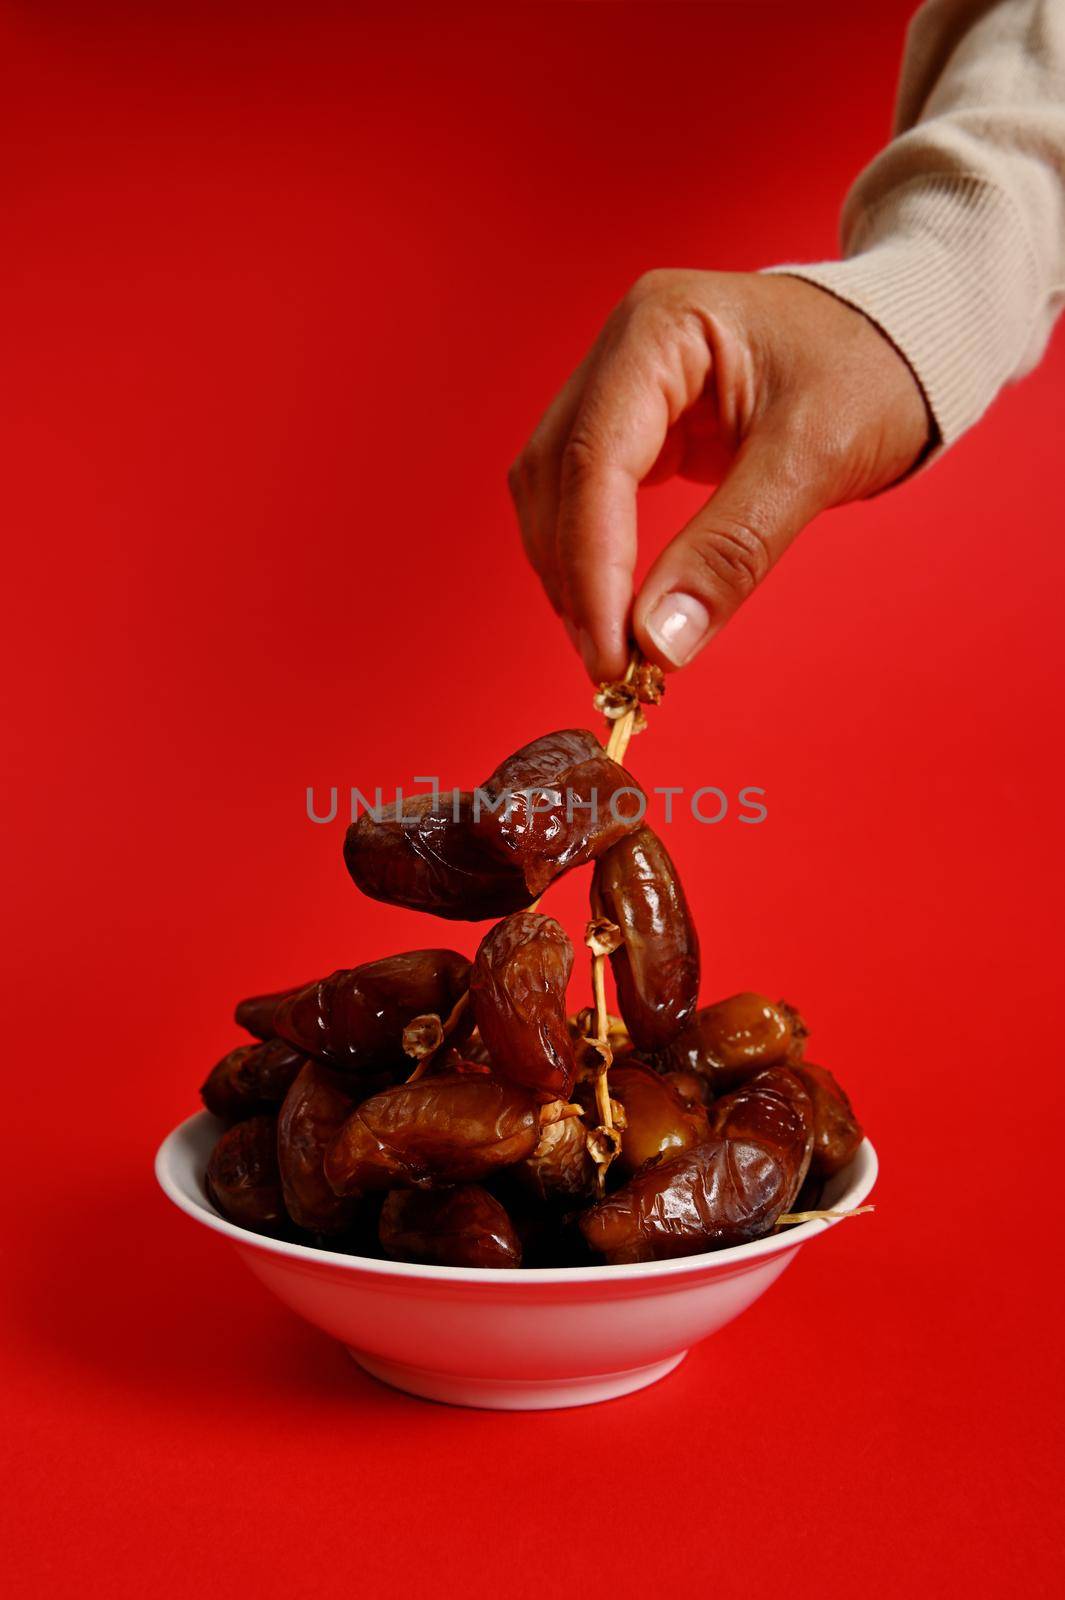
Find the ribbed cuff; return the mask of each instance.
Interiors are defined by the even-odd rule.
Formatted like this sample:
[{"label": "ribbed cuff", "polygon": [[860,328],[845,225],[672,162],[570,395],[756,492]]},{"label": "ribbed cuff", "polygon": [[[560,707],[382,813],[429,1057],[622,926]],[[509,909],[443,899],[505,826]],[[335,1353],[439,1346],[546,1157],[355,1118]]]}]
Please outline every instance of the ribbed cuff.
[{"label": "ribbed cuff", "polygon": [[940,176],[910,181],[891,192],[856,221],[845,261],[777,266],[766,270],[796,276],[822,287],[865,314],[884,331],[906,359],[921,384],[944,446],[952,443],[978,419],[1022,361],[1039,303],[1036,261],[1017,211],[1004,193],[983,180],[964,176]]}]

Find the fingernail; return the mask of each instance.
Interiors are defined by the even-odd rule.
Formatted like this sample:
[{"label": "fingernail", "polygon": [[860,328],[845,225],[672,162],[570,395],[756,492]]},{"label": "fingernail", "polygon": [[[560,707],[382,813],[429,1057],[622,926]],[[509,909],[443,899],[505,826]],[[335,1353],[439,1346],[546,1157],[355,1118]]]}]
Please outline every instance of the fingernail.
[{"label": "fingernail", "polygon": [[593,681],[596,676],[598,654],[590,633],[582,627],[578,634],[578,648],[586,670]]},{"label": "fingernail", "polygon": [[647,631],[660,652],[675,666],[682,666],[688,661],[705,640],[710,630],[710,615],[706,607],[694,597],[679,592],[663,596],[654,607],[646,622]]}]

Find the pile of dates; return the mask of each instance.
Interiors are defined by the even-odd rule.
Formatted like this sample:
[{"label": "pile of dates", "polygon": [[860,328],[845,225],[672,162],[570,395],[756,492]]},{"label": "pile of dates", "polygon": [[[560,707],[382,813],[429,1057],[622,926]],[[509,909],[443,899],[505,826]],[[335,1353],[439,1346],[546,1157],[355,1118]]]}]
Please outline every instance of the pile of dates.
[{"label": "pile of dates", "polygon": [[[863,1136],[847,1097],[830,1073],[804,1059],[806,1028],[792,1006],[748,992],[699,1008],[700,946],[684,892],[664,844],[645,824],[642,790],[589,731],[565,730],[539,738],[505,761],[476,792],[421,796],[402,813],[365,814],[348,830],[343,856],[354,883],[371,897],[453,919],[496,919],[471,960],[449,949],[412,950],[239,1003],[235,1020],[251,1036],[215,1065],[201,1091],[205,1107],[227,1124],[208,1161],[206,1191],[220,1214],[248,1230],[356,1254],[443,1265],[490,1268],[629,1263],[678,1257],[759,1239],[796,1211],[817,1204],[824,1180],[850,1162]],[[591,1008],[572,1016],[566,999],[575,953],[566,931],[533,903],[562,873],[593,863],[588,944],[613,969],[620,1019]]]}]

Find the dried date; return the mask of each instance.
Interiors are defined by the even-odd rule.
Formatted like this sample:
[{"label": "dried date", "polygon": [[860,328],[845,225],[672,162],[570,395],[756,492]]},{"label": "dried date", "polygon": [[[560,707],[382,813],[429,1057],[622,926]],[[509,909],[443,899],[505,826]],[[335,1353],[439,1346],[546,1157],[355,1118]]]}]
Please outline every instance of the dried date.
[{"label": "dried date", "polygon": [[235,1011],[235,1023],[260,1040],[268,1040],[275,1037],[274,1019],[281,1004],[307,986],[303,984],[270,993],[249,997],[238,1002]]},{"label": "dried date", "polygon": [[823,1179],[833,1175],[850,1163],[862,1142],[863,1132],[847,1094],[828,1070],[809,1062],[796,1063],[793,1069],[808,1090],[813,1106],[814,1135],[810,1171],[813,1176]]},{"label": "dried date", "polygon": [[542,1203],[567,1202],[571,1205],[592,1198],[596,1187],[596,1166],[588,1150],[587,1127],[580,1116],[571,1115],[559,1118],[543,1127],[538,1144],[533,1152],[513,1169],[515,1180],[521,1183],[528,1193]]},{"label": "dried date", "polygon": [[689,1022],[697,1002],[700,972],[698,938],[680,881],[664,844],[646,825],[611,846],[596,862],[592,891],[593,915],[606,918],[620,929],[623,941],[609,957],[617,988],[619,1008],[637,1051],[657,1052],[669,1045]]},{"label": "dried date", "polygon": [[794,1200],[809,1169],[814,1137],[814,1112],[811,1098],[803,1082],[789,1066],[781,1064],[761,1071],[713,1104],[710,1116],[711,1127],[714,1132],[732,1140],[751,1141],[772,1151],[791,1175],[785,1203],[786,1210]]},{"label": "dried date", "polygon": [[[403,1030],[416,1017],[432,1012],[445,1019],[468,987],[470,963],[454,951],[435,949],[405,953],[336,972],[285,999],[275,1017],[276,1032],[293,1046],[354,1078],[405,1075],[411,1065],[403,1050]],[[468,1034],[473,1019],[466,1017],[451,1037],[457,1045]]]},{"label": "dried date", "polygon": [[379,1224],[379,1240],[386,1256],[395,1260],[446,1266],[513,1269],[521,1266],[521,1243],[503,1205],[483,1188],[473,1184],[430,1191],[394,1190],[385,1197]]},{"label": "dried date", "polygon": [[306,1058],[283,1040],[271,1039],[257,1044],[237,1046],[215,1065],[200,1091],[204,1106],[214,1114],[228,1120],[239,1120],[277,1107],[284,1098]]},{"label": "dried date", "polygon": [[419,795],[384,810],[378,817],[366,812],[346,831],[344,859],[355,885],[371,898],[452,919],[478,920],[499,917],[528,905],[533,897],[518,866],[495,855],[473,828],[473,795],[458,792],[440,795]]},{"label": "dried date", "polygon": [[596,857],[641,824],[647,799],[631,775],[608,757],[599,742],[588,730],[568,729],[542,736],[508,757],[476,792],[480,814],[472,827],[494,855],[522,873],[531,898],[538,897],[555,877]]},{"label": "dried date", "polygon": [[470,996],[477,1027],[497,1075],[534,1091],[544,1101],[568,1097],[575,1076],[573,1045],[565,1008],[566,991],[573,964],[573,949],[568,937],[556,920],[534,912],[517,912],[498,923],[480,942],[470,980]]},{"label": "dried date", "polygon": [[223,1134],[214,1147],[207,1166],[205,1186],[209,1199],[224,1217],[242,1227],[264,1234],[277,1234],[286,1230],[287,1220],[283,1199],[277,1152],[277,1120],[275,1116],[259,1115],[240,1122]]},{"label": "dried date", "polygon": [[705,1108],[687,1105],[666,1080],[647,1066],[633,1060],[614,1065],[609,1074],[609,1092],[624,1108],[624,1125],[616,1167],[618,1175],[630,1176],[648,1161],[671,1156],[700,1142],[708,1136],[709,1128]]},{"label": "dried date", "polygon": [[655,1054],[655,1065],[661,1070],[687,1070],[702,1074],[710,1083],[715,1094],[725,1092],[762,1068],[800,1056],[806,1029],[799,1014],[785,1002],[774,1003],[763,995],[746,991],[698,1010],[682,1033],[667,1048]]},{"label": "dried date", "polygon": [[344,1089],[340,1078],[319,1062],[307,1061],[286,1096],[278,1120],[278,1159],[283,1195],[287,1211],[297,1225],[315,1234],[333,1235],[345,1232],[354,1220],[358,1202],[335,1195],[324,1174],[324,1153],[353,1109],[353,1099]]},{"label": "dried date", "polygon": [[580,1228],[589,1247],[609,1265],[674,1258],[748,1242],[768,1233],[785,1210],[791,1177],[774,1154],[759,1144],[713,1136],[691,1149],[641,1170],[624,1187],[581,1215]]},{"label": "dried date", "polygon": [[532,1154],[541,1135],[539,1109],[534,1097],[516,1086],[480,1073],[449,1072],[389,1088],[367,1099],[348,1117],[326,1151],[324,1169],[327,1180],[338,1195],[352,1195],[396,1187],[422,1187],[437,1183],[475,1182]]}]

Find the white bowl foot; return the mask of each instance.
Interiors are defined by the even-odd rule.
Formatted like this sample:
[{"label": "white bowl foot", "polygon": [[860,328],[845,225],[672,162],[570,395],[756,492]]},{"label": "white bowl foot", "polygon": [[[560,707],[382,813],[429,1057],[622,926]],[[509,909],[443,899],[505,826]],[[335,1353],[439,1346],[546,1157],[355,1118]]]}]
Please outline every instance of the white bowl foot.
[{"label": "white bowl foot", "polygon": [[374,1358],[349,1347],[349,1354],[369,1375],[395,1388],[428,1399],[449,1404],[490,1409],[548,1409],[581,1406],[605,1401],[640,1390],[667,1376],[683,1361],[686,1351],[659,1362],[623,1371],[570,1379],[521,1380],[476,1378],[425,1370]]}]

